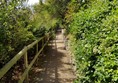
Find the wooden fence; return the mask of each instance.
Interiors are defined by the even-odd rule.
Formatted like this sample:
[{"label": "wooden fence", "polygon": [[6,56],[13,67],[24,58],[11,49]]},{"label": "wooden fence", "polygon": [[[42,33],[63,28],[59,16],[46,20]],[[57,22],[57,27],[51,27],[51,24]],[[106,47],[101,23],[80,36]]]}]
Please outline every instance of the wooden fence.
[{"label": "wooden fence", "polygon": [[[31,45],[26,46],[17,54],[2,68],[0,70],[0,80],[11,68],[11,67],[15,66],[13,65],[17,63],[16,62],[20,59],[21,59],[22,56],[24,56],[24,58],[25,70],[20,79],[18,82],[19,83],[23,83],[23,82],[26,78],[27,83],[28,81],[28,73],[34,63],[40,54],[43,50],[47,43],[48,43],[49,39],[51,36],[50,37],[48,33],[46,36],[42,37],[39,39],[30,44]],[[36,55],[35,55],[33,60],[32,60],[30,64],[28,64],[28,58],[27,51],[35,46],[36,44]],[[42,41],[42,46],[40,50],[38,48],[38,42],[39,42]],[[45,43],[43,42],[46,41]]]}]

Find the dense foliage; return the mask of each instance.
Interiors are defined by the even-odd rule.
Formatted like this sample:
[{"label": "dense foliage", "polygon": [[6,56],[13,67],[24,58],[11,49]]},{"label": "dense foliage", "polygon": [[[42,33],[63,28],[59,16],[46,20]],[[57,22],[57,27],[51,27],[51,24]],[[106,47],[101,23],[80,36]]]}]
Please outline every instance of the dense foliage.
[{"label": "dense foliage", "polygon": [[32,7],[28,7],[24,5],[24,0],[3,0],[1,1],[0,2],[0,67],[10,60],[12,57],[26,45],[30,43],[36,39],[44,35],[51,30],[59,27],[67,29],[68,33],[70,36],[72,52],[74,53],[76,61],[77,71],[77,75],[78,77],[75,83],[117,83],[118,81],[118,1],[116,0],[45,0],[45,4],[40,0],[40,3]]},{"label": "dense foliage", "polygon": [[45,3],[41,0],[39,0],[39,4],[31,5],[33,6],[28,6],[26,1],[29,1],[27,0],[3,0],[1,1],[0,2],[0,68],[6,64],[9,60],[25,46],[29,44],[38,38],[39,38],[44,35],[48,32],[52,30],[52,29],[59,28],[57,27],[62,26],[63,22],[64,14],[66,10],[66,6],[69,1],[70,0],[57,1],[59,0],[46,0]]},{"label": "dense foliage", "polygon": [[6,1],[4,0],[0,2],[0,64],[2,64],[2,65],[6,63],[11,58],[15,55],[14,54],[20,50],[21,50],[22,47],[31,40],[33,40],[34,36],[33,35],[29,30],[28,32],[29,24],[29,23],[31,12],[29,8],[23,7],[22,2],[24,2],[19,0],[19,2],[17,1]]},{"label": "dense foliage", "polygon": [[[68,22],[68,20],[67,20],[69,28],[68,30],[72,37],[71,36],[72,45],[72,49],[74,53],[76,60],[78,80],[77,78],[76,82],[79,83],[117,83],[118,81],[118,1],[116,0],[96,0],[92,1],[92,0],[86,3],[82,3],[82,5],[79,5],[78,11],[72,11],[71,16],[72,19]],[[71,12],[71,8],[75,6],[68,6],[68,11]],[[71,14],[67,14],[66,16],[67,18],[65,19],[70,19],[67,17]],[[75,3],[71,2],[70,4],[77,4]]]}]

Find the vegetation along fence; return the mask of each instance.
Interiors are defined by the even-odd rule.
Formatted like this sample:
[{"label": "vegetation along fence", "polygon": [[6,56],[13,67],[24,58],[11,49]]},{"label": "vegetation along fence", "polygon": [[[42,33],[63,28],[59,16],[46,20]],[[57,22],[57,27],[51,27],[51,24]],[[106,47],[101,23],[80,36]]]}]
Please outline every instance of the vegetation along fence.
[{"label": "vegetation along fence", "polygon": [[[30,69],[34,63],[37,59],[40,54],[43,50],[44,48],[47,44],[49,40],[49,39],[51,36],[50,37],[48,33],[46,36],[42,37],[39,39],[30,44],[31,45],[26,46],[17,54],[2,68],[0,70],[0,80],[11,68],[12,66],[13,68],[14,63],[15,65],[17,61],[23,56],[24,56],[24,58],[25,70],[20,79],[18,82],[19,83],[23,83],[23,82],[26,78],[27,83],[28,81],[28,73]],[[36,55],[35,55],[33,60],[32,60],[30,64],[28,64],[28,58],[27,51],[35,46],[36,44]],[[38,42],[39,42],[42,41],[42,46],[40,50],[38,48]],[[45,43],[43,42],[46,41]]]}]

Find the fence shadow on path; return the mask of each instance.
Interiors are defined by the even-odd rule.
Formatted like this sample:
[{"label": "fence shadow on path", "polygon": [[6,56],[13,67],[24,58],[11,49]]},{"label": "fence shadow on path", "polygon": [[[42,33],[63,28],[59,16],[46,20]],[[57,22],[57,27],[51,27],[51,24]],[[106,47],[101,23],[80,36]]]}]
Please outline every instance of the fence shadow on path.
[{"label": "fence shadow on path", "polygon": [[63,49],[63,42],[59,39],[55,39],[57,40],[49,41],[53,44],[49,44],[46,48],[46,51],[44,52],[45,54],[39,57],[39,60],[37,61],[35,66],[33,67],[31,72],[29,76],[29,83],[72,83],[73,78],[74,80],[73,74],[72,77],[68,77],[68,72],[72,72],[71,63],[67,62],[69,61],[63,60],[66,59],[65,53],[67,52]]}]

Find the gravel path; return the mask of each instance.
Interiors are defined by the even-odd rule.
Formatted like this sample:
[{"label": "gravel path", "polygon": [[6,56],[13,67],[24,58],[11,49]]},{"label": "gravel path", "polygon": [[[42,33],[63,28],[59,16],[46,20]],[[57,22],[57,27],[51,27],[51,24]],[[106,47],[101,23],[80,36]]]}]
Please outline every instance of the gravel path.
[{"label": "gravel path", "polygon": [[28,82],[33,83],[73,83],[73,81],[76,77],[73,70],[71,62],[71,56],[67,53],[69,52],[64,49],[63,37],[61,33],[59,33],[56,35],[56,39],[52,41],[50,41],[49,45],[45,48],[47,49],[44,55],[40,57],[37,63],[37,66],[33,67],[32,70],[31,74],[29,75],[30,79],[30,81]]}]

